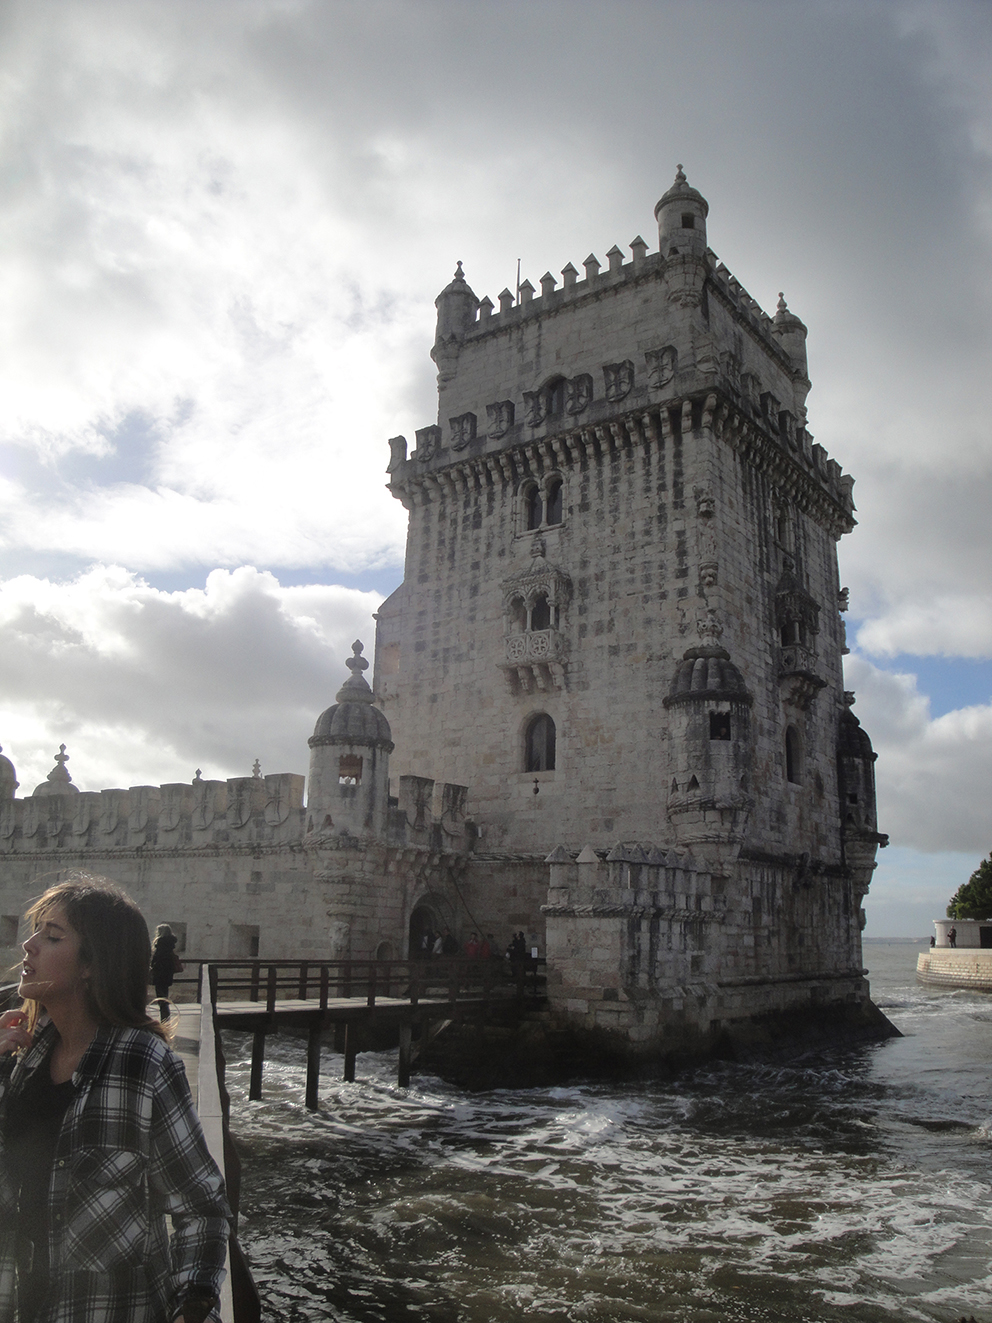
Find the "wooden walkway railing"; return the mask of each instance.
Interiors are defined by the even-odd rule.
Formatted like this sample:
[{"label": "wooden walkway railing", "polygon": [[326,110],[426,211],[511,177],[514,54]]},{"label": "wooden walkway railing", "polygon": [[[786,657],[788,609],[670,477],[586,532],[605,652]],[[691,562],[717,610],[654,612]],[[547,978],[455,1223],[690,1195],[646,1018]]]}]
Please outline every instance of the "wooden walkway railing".
[{"label": "wooden walkway railing", "polygon": [[401,1087],[409,1085],[415,1028],[419,1030],[421,1046],[428,1041],[431,1025],[441,1021],[518,1019],[524,1011],[544,1002],[544,961],[530,958],[515,962],[458,958],[424,961],[218,961],[207,965],[207,991],[219,1027],[248,1030],[254,1034],[248,1098],[260,1100],[267,1033],[282,1026],[308,1029],[306,1107],[317,1109],[322,1034],[333,1027],[336,1050],[344,1056],[344,1080],[354,1081],[356,1058],[373,1025],[396,1027],[399,1044],[398,1081]]}]

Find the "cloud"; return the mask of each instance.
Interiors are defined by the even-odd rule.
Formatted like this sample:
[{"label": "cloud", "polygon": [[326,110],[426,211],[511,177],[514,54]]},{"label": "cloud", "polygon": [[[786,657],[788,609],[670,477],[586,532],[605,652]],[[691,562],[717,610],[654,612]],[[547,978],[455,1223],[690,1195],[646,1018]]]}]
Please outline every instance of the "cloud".
[{"label": "cloud", "polygon": [[845,659],[845,684],[857,691],[857,715],[870,736],[878,756],[876,767],[879,825],[895,845],[930,852],[949,851],[986,853],[992,846],[992,812],[988,792],[992,779],[992,704],[972,706],[931,718],[928,699],[917,691],[915,675],[882,671],[865,658],[854,653]]},{"label": "cloud", "polygon": [[307,740],[319,712],[331,704],[347,673],[342,662],[359,636],[372,654],[373,613],[382,599],[378,594],[324,585],[282,587],[273,575],[248,566],[211,572],[203,589],[162,593],[120,567],[101,565],[64,584],[23,575],[0,586],[0,727],[6,754],[14,760],[24,795],[47,775],[59,743],[68,744],[75,783],[87,791],[116,785],[190,780],[197,765],[209,776],[247,775],[256,756],[266,772],[308,770]]}]

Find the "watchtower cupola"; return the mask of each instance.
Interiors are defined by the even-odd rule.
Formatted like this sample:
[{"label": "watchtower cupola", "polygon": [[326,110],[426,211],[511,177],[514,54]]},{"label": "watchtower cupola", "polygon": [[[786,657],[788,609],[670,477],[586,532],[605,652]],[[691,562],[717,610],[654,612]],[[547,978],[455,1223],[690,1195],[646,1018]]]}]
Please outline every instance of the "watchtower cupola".
[{"label": "watchtower cupola", "polygon": [[439,295],[435,301],[438,315],[435,342],[430,355],[437,365],[440,378],[445,381],[454,375],[461,341],[473,324],[480,302],[465,280],[461,261],[458,261],[453,279]]},{"label": "watchtower cupola", "polygon": [[331,832],[358,837],[385,838],[388,807],[389,755],[394,749],[388,720],[374,705],[374,695],[362,673],[370,665],[363,655],[363,643],[355,640],[352,656],[345,662],[352,674],[336,695],[336,703],[320,715],[308,744],[311,750],[307,812],[307,833]]},{"label": "watchtower cupola", "polygon": [[706,220],[708,213],[708,204],[699,191],[689,185],[680,163],[674,183],[656,204],[655,215],[659,229],[659,249],[662,257],[690,254],[702,257],[707,250]]}]

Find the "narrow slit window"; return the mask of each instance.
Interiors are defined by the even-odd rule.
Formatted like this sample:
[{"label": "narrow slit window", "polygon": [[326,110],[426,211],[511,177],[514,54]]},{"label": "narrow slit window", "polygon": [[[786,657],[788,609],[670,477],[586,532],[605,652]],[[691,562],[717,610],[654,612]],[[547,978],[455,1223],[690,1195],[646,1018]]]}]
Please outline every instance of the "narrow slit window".
[{"label": "narrow slit window", "polygon": [[785,741],[786,777],[789,782],[795,784],[800,784],[802,779],[802,753],[800,737],[795,728],[791,726],[786,729]]}]

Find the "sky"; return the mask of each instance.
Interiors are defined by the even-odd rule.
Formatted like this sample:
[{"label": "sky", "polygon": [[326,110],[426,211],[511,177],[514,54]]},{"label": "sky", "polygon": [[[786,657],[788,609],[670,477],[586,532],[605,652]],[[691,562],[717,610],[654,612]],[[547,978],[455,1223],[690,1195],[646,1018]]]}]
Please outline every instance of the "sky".
[{"label": "sky", "polygon": [[921,936],[992,845],[992,522],[988,517],[992,455],[992,5],[854,0],[352,0],[0,0],[0,742],[29,794],[66,743],[74,782],[83,789],[249,774],[256,756],[265,771],[306,771],[308,733],[339,687],[354,637],[372,647],[375,609],[401,580],[406,514],[384,489],[388,438],[435,421],[434,300],[460,259],[479,297],[542,275],[642,236],[657,249],[653,208],[680,163],[709,201],[709,245],[767,311],[782,291],[809,328],[811,432],[854,478],[859,527],[840,544],[842,582],[850,588],[848,683],[878,753],[879,827],[890,835],[867,902],[868,936]]}]

